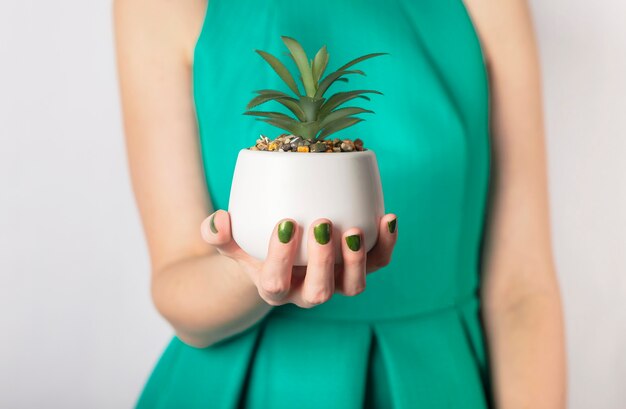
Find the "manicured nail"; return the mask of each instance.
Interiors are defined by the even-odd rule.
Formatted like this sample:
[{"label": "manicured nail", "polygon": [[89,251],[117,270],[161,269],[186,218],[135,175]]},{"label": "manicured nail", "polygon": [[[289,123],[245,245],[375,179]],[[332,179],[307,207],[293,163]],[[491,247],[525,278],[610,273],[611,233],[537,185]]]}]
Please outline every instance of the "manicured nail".
[{"label": "manicured nail", "polygon": [[314,234],[316,241],[320,244],[326,244],[329,242],[330,238],[330,232],[331,232],[329,223],[321,223],[314,227]]},{"label": "manicured nail", "polygon": [[294,225],[292,221],[287,220],[282,222],[281,222],[278,227],[278,237],[281,243],[288,243],[290,240],[293,234],[294,229]]},{"label": "manicured nail", "polygon": [[352,235],[345,237],[346,242],[350,250],[357,252],[360,249],[361,243],[360,235],[356,234],[358,235]]},{"label": "manicured nail", "polygon": [[392,220],[387,222],[387,225],[389,233],[394,233],[396,229],[396,226],[397,218],[395,218]]},{"label": "manicured nail", "polygon": [[217,212],[213,213],[210,219],[210,228],[213,234],[218,233],[218,231],[215,225],[214,221],[216,213]]}]

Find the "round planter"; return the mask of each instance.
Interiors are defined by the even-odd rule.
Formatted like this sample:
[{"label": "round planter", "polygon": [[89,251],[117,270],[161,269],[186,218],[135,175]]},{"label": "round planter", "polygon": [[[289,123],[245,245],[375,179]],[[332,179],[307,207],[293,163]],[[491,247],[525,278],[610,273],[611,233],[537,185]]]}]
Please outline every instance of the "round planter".
[{"label": "round planter", "polygon": [[316,219],[324,217],[332,221],[337,263],[341,261],[341,235],[352,226],[363,229],[365,250],[369,251],[377,241],[379,220],[384,214],[384,202],[379,171],[375,154],[372,150],[328,153],[306,153],[242,150],[238,154],[231,187],[228,210],[230,214],[233,238],[243,250],[254,257],[262,260],[266,258],[270,238],[275,225],[283,218],[293,218],[299,225],[299,236],[291,239],[299,239],[299,247],[293,265],[307,265],[307,230]]}]

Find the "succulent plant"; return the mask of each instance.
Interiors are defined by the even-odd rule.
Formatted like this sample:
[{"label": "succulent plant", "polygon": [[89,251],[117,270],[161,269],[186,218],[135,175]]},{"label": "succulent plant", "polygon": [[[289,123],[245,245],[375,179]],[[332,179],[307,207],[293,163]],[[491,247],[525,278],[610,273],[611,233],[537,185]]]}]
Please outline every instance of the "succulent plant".
[{"label": "succulent plant", "polygon": [[[299,78],[304,90],[302,94],[292,75],[283,63],[276,57],[262,50],[255,50],[272,68],[294,93],[295,97],[281,91],[266,89],[254,91],[258,94],[247,105],[247,111],[243,114],[265,117],[256,119],[270,124],[313,142],[319,141],[336,132],[356,124],[364,119],[352,115],[375,112],[358,107],[339,107],[343,104],[356,98],[371,99],[363,94],[370,93],[383,94],[374,90],[355,90],[336,93],[327,98],[324,97],[330,86],[337,81],[349,82],[346,76],[354,74],[365,75],[361,70],[347,69],[361,61],[389,53],[372,53],[354,59],[322,78],[329,62],[329,55],[325,45],[318,51],[313,59],[309,60],[302,46],[293,38],[286,36],[280,36],[289,50],[286,54],[293,59],[300,73]],[[275,101],[281,104],[294,114],[295,118],[280,112],[260,111],[251,111],[250,109],[269,101]]]}]

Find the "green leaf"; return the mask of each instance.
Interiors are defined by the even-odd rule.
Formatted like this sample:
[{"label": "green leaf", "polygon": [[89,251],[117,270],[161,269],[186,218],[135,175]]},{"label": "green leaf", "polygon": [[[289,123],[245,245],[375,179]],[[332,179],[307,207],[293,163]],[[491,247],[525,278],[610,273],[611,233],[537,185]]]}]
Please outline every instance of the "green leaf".
[{"label": "green leaf", "polygon": [[321,132],[317,138],[319,140],[323,139],[329,135],[338,131],[346,128],[364,120],[363,118],[353,117],[343,117],[331,122],[324,127]]},{"label": "green leaf", "polygon": [[253,91],[259,94],[280,94],[283,96],[292,98],[294,98],[289,95],[283,92],[278,90],[267,89],[263,89],[259,90]]},{"label": "green leaf", "polygon": [[374,113],[374,111],[369,110],[358,107],[347,107],[345,108],[341,108],[331,112],[323,117],[318,119],[320,122],[320,128],[323,128],[330,123],[338,119],[346,117],[352,115],[363,113]]},{"label": "green leaf", "polygon": [[315,94],[315,86],[311,69],[308,62],[308,58],[302,46],[293,38],[286,36],[280,36],[291,53],[301,74],[306,95],[311,96]]},{"label": "green leaf", "polygon": [[318,115],[320,108],[324,102],[324,98],[314,98],[306,96],[303,96],[298,103],[301,108],[305,114],[306,121],[315,121]]},{"label": "green leaf", "polygon": [[312,64],[313,79],[315,82],[317,84],[321,78],[327,66],[329,58],[329,54],[328,53],[325,44],[316,54]]},{"label": "green leaf", "polygon": [[378,91],[372,90],[353,90],[355,91],[339,92],[334,94],[326,100],[320,109],[320,115],[325,115],[342,104],[353,99],[357,98],[361,98],[365,99],[369,101],[371,99],[364,95],[359,95],[365,93],[374,93],[382,95],[382,93]]},{"label": "green leaf", "polygon": [[363,71],[359,70],[355,70],[341,71],[338,70],[330,74],[323,79],[318,88],[315,94],[316,99],[317,98],[321,97],[332,84],[342,76],[350,74],[355,74],[366,75]]},{"label": "green leaf", "polygon": [[262,91],[256,91],[261,94],[255,97],[247,104],[246,108],[251,109],[258,105],[259,105],[268,101],[273,100],[280,98],[290,99],[294,101],[298,101],[298,100],[289,96],[289,95],[279,91],[260,90]]},{"label": "green leaf", "polygon": [[265,111],[247,111],[242,114],[246,115],[261,116],[265,116],[273,119],[288,120],[293,120],[295,119],[287,115],[282,113],[277,112]]},{"label": "green leaf", "polygon": [[282,62],[272,55],[264,51],[260,50],[254,50],[258,53],[267,61],[274,70],[296,95],[300,96],[300,93],[296,83],[288,69],[284,66]]},{"label": "green leaf", "polygon": [[382,53],[374,53],[365,55],[357,58],[347,63],[338,69],[338,71],[340,70],[344,70],[357,63],[367,59],[382,55],[388,55],[389,53],[384,52]]},{"label": "green leaf", "polygon": [[283,105],[288,109],[302,122],[306,121],[306,116],[303,108],[299,105],[298,101],[292,98],[277,98],[275,101]]},{"label": "green leaf", "polygon": [[277,119],[269,118],[257,118],[257,120],[266,122],[279,128],[286,130],[295,135],[300,135],[301,131],[299,123],[295,121],[291,122]]}]

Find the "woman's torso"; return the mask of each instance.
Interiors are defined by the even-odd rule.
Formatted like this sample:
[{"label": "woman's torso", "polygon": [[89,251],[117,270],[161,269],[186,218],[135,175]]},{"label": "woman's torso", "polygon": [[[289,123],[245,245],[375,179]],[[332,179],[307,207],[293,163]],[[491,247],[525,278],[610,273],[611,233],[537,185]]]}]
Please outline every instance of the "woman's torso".
[{"label": "woman's torso", "polygon": [[[275,308],[277,313],[307,317],[361,320],[385,319],[422,313],[447,307],[465,298],[475,296],[479,283],[481,240],[489,170],[488,107],[487,77],[479,42],[468,14],[461,0],[320,0],[305,3],[288,0],[209,0],[206,18],[194,55],[194,91],[207,184],[215,208],[227,209],[231,181],[238,151],[253,144],[260,133],[273,137],[285,131],[242,114],[255,89],[290,90],[254,50],[260,49],[279,57],[295,73],[295,67],[285,54],[287,50],[279,36],[286,35],[298,39],[310,57],[325,44],[330,54],[327,74],[355,57],[374,52],[386,52],[390,54],[359,63],[355,68],[364,70],[367,76],[351,76],[348,83],[335,82],[327,94],[352,89],[373,89],[384,93],[353,104],[375,111],[366,120],[335,135],[361,139],[376,153],[381,173],[386,210],[398,216],[398,240],[390,265],[368,277],[366,290],[354,298],[337,294],[327,302],[312,309],[302,309],[292,304]],[[268,102],[264,109],[282,110]],[[274,176],[261,173],[260,177],[271,181]]]},{"label": "woman's torso", "polygon": [[[238,151],[252,144],[260,132],[272,137],[283,131],[242,114],[255,89],[284,89],[284,84],[254,50],[259,49],[287,59],[280,35],[295,37],[310,55],[327,44],[331,71],[354,58],[374,51],[391,53],[356,65],[368,75],[350,77],[350,82],[332,85],[331,92],[349,89],[374,89],[384,93],[357,105],[377,112],[361,123],[340,133],[347,138],[359,137],[377,154],[387,211],[398,215],[398,240],[390,265],[368,276],[366,290],[354,298],[336,294],[328,302],[306,310],[289,303],[275,308],[257,325],[205,349],[191,348],[174,337],[156,366],[138,402],[137,408],[169,407],[264,408],[363,408],[365,403],[387,408],[489,408],[489,380],[477,298],[480,268],[480,249],[489,170],[487,78],[478,39],[461,0],[318,0],[309,3],[290,0],[211,0],[194,56],[194,91],[207,184],[214,208],[227,208],[232,175]],[[263,175],[259,174],[270,182],[276,175]]]}]

